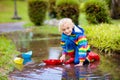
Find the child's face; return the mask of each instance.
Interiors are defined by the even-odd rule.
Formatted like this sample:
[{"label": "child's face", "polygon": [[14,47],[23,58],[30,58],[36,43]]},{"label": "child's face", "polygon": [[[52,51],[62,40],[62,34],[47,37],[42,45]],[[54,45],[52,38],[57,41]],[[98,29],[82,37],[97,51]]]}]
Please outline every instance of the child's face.
[{"label": "child's face", "polygon": [[61,31],[65,34],[67,35],[71,35],[73,27],[73,25],[67,23],[65,24],[61,27]]}]

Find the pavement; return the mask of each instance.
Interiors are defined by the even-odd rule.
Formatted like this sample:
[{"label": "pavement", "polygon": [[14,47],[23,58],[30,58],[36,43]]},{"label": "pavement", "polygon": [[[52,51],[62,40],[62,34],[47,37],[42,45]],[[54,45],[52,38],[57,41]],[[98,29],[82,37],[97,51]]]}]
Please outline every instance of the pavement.
[{"label": "pavement", "polygon": [[26,23],[24,22],[16,22],[14,23],[4,23],[0,24],[0,34],[6,32],[11,32],[18,31],[22,31],[26,29],[22,26]]}]

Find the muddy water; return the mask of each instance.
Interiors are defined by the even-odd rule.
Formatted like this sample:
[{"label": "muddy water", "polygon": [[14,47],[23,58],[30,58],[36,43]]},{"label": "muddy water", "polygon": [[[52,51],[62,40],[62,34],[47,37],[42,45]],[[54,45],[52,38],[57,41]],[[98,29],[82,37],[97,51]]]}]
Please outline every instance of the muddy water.
[{"label": "muddy water", "polygon": [[25,63],[27,64],[22,65],[18,65],[16,64],[13,73],[12,71],[9,75],[11,79],[12,80],[119,80],[120,78],[120,72],[119,67],[120,69],[119,56],[120,58],[119,54],[117,57],[116,55],[111,57],[105,56],[101,56],[101,61],[92,63],[88,65],[86,65],[82,67],[76,67],[72,64],[66,65],[45,65],[42,61],[45,59],[56,59],[60,56],[61,50],[59,43],[60,39],[60,36],[56,35],[52,35],[36,34],[31,33],[33,32],[25,33],[17,32],[15,33],[11,33],[7,34],[7,38],[8,37],[13,40],[14,44],[15,43],[18,50],[19,51],[22,53],[25,52],[32,50],[33,52],[32,58]]}]

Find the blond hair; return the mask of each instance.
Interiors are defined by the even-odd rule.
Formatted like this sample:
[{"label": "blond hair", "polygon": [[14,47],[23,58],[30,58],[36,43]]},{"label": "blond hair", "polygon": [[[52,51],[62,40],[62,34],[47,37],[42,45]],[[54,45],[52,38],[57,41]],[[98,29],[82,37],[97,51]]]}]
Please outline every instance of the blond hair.
[{"label": "blond hair", "polygon": [[67,23],[71,24],[73,27],[74,24],[72,20],[73,19],[68,18],[64,18],[60,20],[58,25],[60,33],[61,31],[61,27],[65,25]]}]

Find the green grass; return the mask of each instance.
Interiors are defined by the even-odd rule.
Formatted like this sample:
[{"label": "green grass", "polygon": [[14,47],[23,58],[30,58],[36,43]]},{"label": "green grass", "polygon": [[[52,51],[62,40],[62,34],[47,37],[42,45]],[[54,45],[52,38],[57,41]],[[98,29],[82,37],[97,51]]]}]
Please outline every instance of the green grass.
[{"label": "green grass", "polygon": [[116,20],[112,20],[112,23],[117,26],[118,25],[120,25],[120,19]]},{"label": "green grass", "polygon": [[98,25],[93,24],[89,24],[86,19],[86,17],[84,13],[81,13],[79,18],[80,22],[80,26],[81,24],[82,26],[85,30],[86,35],[88,39],[89,44],[99,49],[100,52],[104,51],[106,53],[111,54],[115,52],[116,51],[120,51],[120,20],[113,20],[112,19],[111,24],[105,24],[107,23],[101,24],[96,24]]},{"label": "green grass", "polygon": [[5,75],[3,76],[0,72],[0,80],[8,80],[7,76]]},{"label": "green grass", "polygon": [[1,6],[0,12],[0,16],[1,20],[0,18],[0,23],[12,22],[25,21],[29,21],[29,19],[27,9],[27,1],[20,1],[16,0],[17,2],[17,8],[18,16],[22,18],[21,20],[13,20],[12,18],[14,15],[14,0],[4,0],[6,1],[2,0],[0,2],[0,8]]},{"label": "green grass", "polygon": [[115,51],[119,51],[120,49],[120,24],[101,24],[97,25],[93,25],[85,26],[84,29],[86,30],[86,34],[88,38],[90,44],[97,48],[101,51],[104,51],[106,53],[110,53],[110,54]]},{"label": "green grass", "polygon": [[[14,44],[13,44],[11,40],[9,40],[3,36],[0,36],[0,76],[4,76],[5,78],[4,74],[5,76],[8,72],[9,74],[9,71],[13,70],[14,63],[13,62],[13,57],[16,56],[14,55],[19,53],[16,49],[16,48]],[[4,77],[0,77],[0,79],[2,78]]]},{"label": "green grass", "polygon": [[85,26],[89,25],[88,20],[87,22],[85,13],[80,13],[79,16],[80,14],[79,19],[79,24],[83,26]]},{"label": "green grass", "polygon": [[58,30],[58,27],[54,26],[44,25],[43,26],[35,27],[33,30],[33,32],[37,33],[48,34],[60,34]]}]

